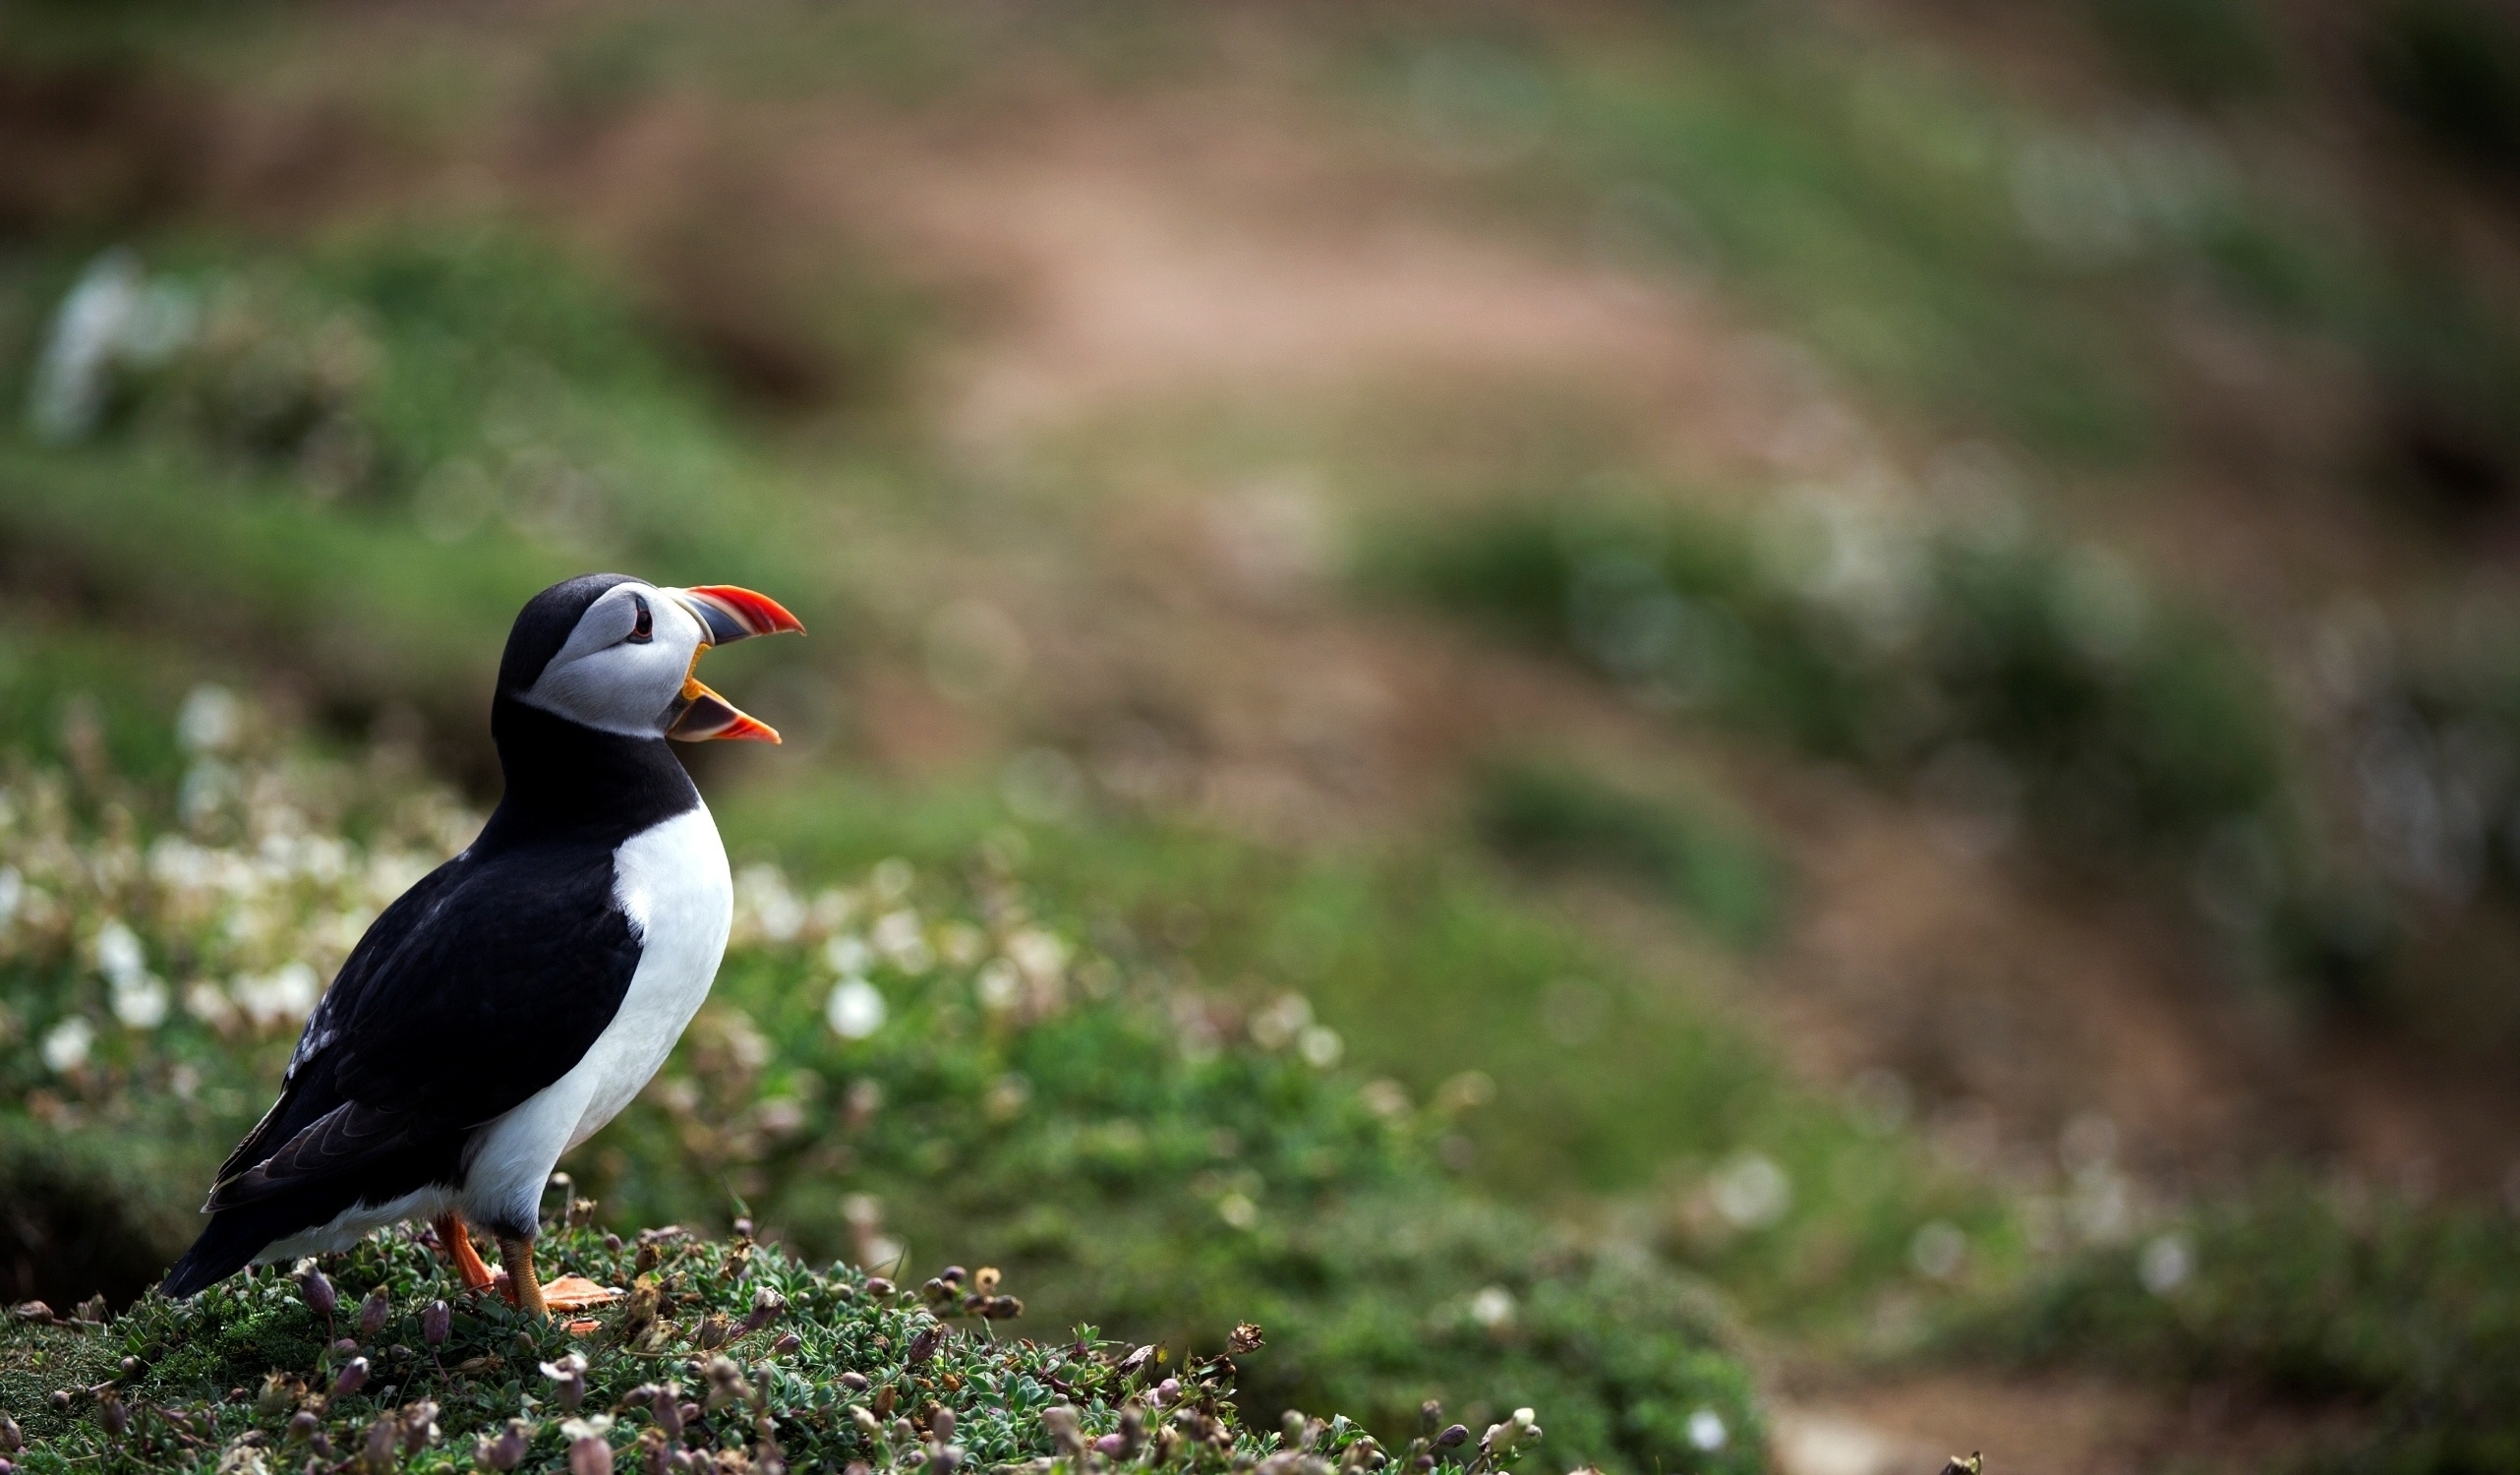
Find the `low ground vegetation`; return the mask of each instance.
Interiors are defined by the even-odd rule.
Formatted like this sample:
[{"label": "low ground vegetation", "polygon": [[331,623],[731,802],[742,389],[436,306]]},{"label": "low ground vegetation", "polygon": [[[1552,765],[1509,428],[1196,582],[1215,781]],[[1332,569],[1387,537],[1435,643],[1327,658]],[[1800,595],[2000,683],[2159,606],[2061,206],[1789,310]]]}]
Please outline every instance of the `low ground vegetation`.
[{"label": "low ground vegetation", "polygon": [[[50,1475],[96,1462],[161,1470],[265,1471],[296,1465],[350,1471],[709,1471],[771,1475],[787,1469],[991,1469],[1375,1470],[1400,1460],[1422,1469],[1505,1469],[1545,1434],[1527,1409],[1475,1436],[1428,1405],[1423,1436],[1384,1450],[1353,1421],[1289,1414],[1271,1431],[1247,1428],[1234,1401],[1233,1361],[1104,1342],[1090,1326],[1040,1340],[1014,1334],[1021,1306],[991,1269],[949,1268],[922,1291],[839,1266],[820,1270],[743,1234],[714,1242],[672,1228],[636,1238],[554,1225],[543,1254],[628,1293],[601,1313],[559,1323],[516,1314],[493,1294],[465,1292],[435,1251],[397,1232],[317,1265],[260,1269],[178,1304],[152,1299],[106,1323],[23,1307],[0,1333],[0,1386],[26,1414],[0,1427],[14,1468]],[[1237,1350],[1260,1346],[1261,1328],[1242,1327]]]},{"label": "low ground vegetation", "polygon": [[[1281,998],[1258,1014],[1128,970],[1037,913],[999,840],[953,884],[893,858],[851,883],[802,892],[766,864],[743,869],[737,936],[716,999],[647,1097],[571,1167],[619,1228],[754,1219],[783,1242],[893,1274],[945,1254],[995,1261],[1026,1287],[1035,1316],[1136,1328],[1186,1353],[1213,1353],[1239,1319],[1269,1326],[1272,1349],[1247,1370],[1247,1398],[1268,1411],[1338,1396],[1367,1427],[1407,1431],[1429,1397],[1499,1417],[1546,1398],[1559,1456],[1632,1468],[1741,1470],[1758,1466],[1761,1427],[1718,1302],[1653,1254],[1572,1234],[1464,1184],[1438,1160],[1448,1121],[1482,1091],[1420,1106],[1399,1084],[1339,1070],[1337,1037]],[[478,822],[440,793],[333,767],[258,761],[234,699],[205,691],[187,709],[194,755],[171,825],[104,805],[58,770],[31,773],[17,796],[7,998],[12,1201],[50,1206],[42,1243],[16,1246],[55,1279],[91,1268],[48,1254],[89,1212],[132,1236],[103,1268],[128,1276],[181,1246],[198,1185],[261,1104],[296,1027],[369,915]],[[155,1270],[98,1288],[135,1296]],[[87,1287],[42,1283],[62,1301]]]}]

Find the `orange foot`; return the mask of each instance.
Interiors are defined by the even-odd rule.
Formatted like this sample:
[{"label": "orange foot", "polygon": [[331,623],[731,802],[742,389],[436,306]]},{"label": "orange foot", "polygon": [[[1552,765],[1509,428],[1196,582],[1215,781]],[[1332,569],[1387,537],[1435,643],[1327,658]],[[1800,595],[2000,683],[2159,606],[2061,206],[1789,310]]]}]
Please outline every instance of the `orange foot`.
[{"label": "orange foot", "polygon": [[618,1289],[600,1285],[588,1278],[577,1274],[564,1274],[545,1284],[543,1290],[545,1303],[552,1312],[580,1311],[608,1305],[622,1298],[623,1292]]},{"label": "orange foot", "polygon": [[451,1210],[436,1219],[434,1227],[442,1249],[452,1262],[466,1289],[481,1290],[493,1286],[494,1275],[472,1246],[467,1227],[460,1213]]}]

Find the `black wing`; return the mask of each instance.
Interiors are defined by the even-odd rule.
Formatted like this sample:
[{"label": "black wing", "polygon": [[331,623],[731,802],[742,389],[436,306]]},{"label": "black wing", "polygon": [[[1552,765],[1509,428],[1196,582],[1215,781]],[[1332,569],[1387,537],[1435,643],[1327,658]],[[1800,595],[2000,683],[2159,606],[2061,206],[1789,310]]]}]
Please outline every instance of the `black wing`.
[{"label": "black wing", "polygon": [[[401,897],[372,925],[310,1019],[288,1069],[280,1098],[223,1166],[205,1209],[219,1217],[250,1210],[261,1239],[241,1253],[323,1222],[356,1203],[381,1203],[434,1182],[456,1182],[469,1134],[557,1081],[579,1061],[617,1010],[638,962],[641,942],[614,901],[610,846],[591,842],[543,846],[448,861]],[[209,1268],[190,1265],[220,1234],[213,1228],[168,1278],[169,1294]],[[265,1234],[259,1225],[293,1220]]]},{"label": "black wing", "polygon": [[438,867],[392,902],[368,928],[308,1019],[283,1078],[282,1093],[253,1130],[239,1143],[214,1176],[214,1189],[260,1163],[309,1124],[310,1093],[298,1089],[306,1068],[337,1034],[352,1009],[378,972],[380,960],[392,955],[464,876],[472,861],[460,855]]}]

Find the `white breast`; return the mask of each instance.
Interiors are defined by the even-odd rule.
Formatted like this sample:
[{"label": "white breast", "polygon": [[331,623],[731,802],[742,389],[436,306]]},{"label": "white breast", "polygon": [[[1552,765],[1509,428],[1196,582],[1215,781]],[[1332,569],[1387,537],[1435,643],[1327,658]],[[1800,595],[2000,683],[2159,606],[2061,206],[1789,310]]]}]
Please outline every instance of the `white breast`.
[{"label": "white breast", "polygon": [[732,921],[732,881],[722,842],[705,803],[626,840],[615,851],[615,898],[643,943],[643,951],[628,989],[614,1019],[570,1072],[492,1124],[476,1142],[462,1196],[466,1210],[485,1224],[524,1229],[533,1225],[543,1186],[560,1154],[592,1135],[621,1110],[657,1072],[709,991],[724,952]]}]

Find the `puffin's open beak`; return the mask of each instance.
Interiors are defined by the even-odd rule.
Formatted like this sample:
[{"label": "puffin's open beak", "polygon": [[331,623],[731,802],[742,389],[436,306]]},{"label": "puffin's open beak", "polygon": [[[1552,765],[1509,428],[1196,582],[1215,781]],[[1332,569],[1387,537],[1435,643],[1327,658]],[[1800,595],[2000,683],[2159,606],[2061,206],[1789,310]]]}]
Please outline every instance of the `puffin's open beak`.
[{"label": "puffin's open beak", "polygon": [[[692,659],[695,671],[699,656],[711,647],[758,635],[786,632],[803,633],[804,627],[789,611],[767,596],[734,586],[716,585],[663,590],[700,620],[706,635]],[[718,739],[781,742],[778,732],[735,707],[688,673],[680,695],[681,711],[668,728],[667,737],[687,741]]]}]

